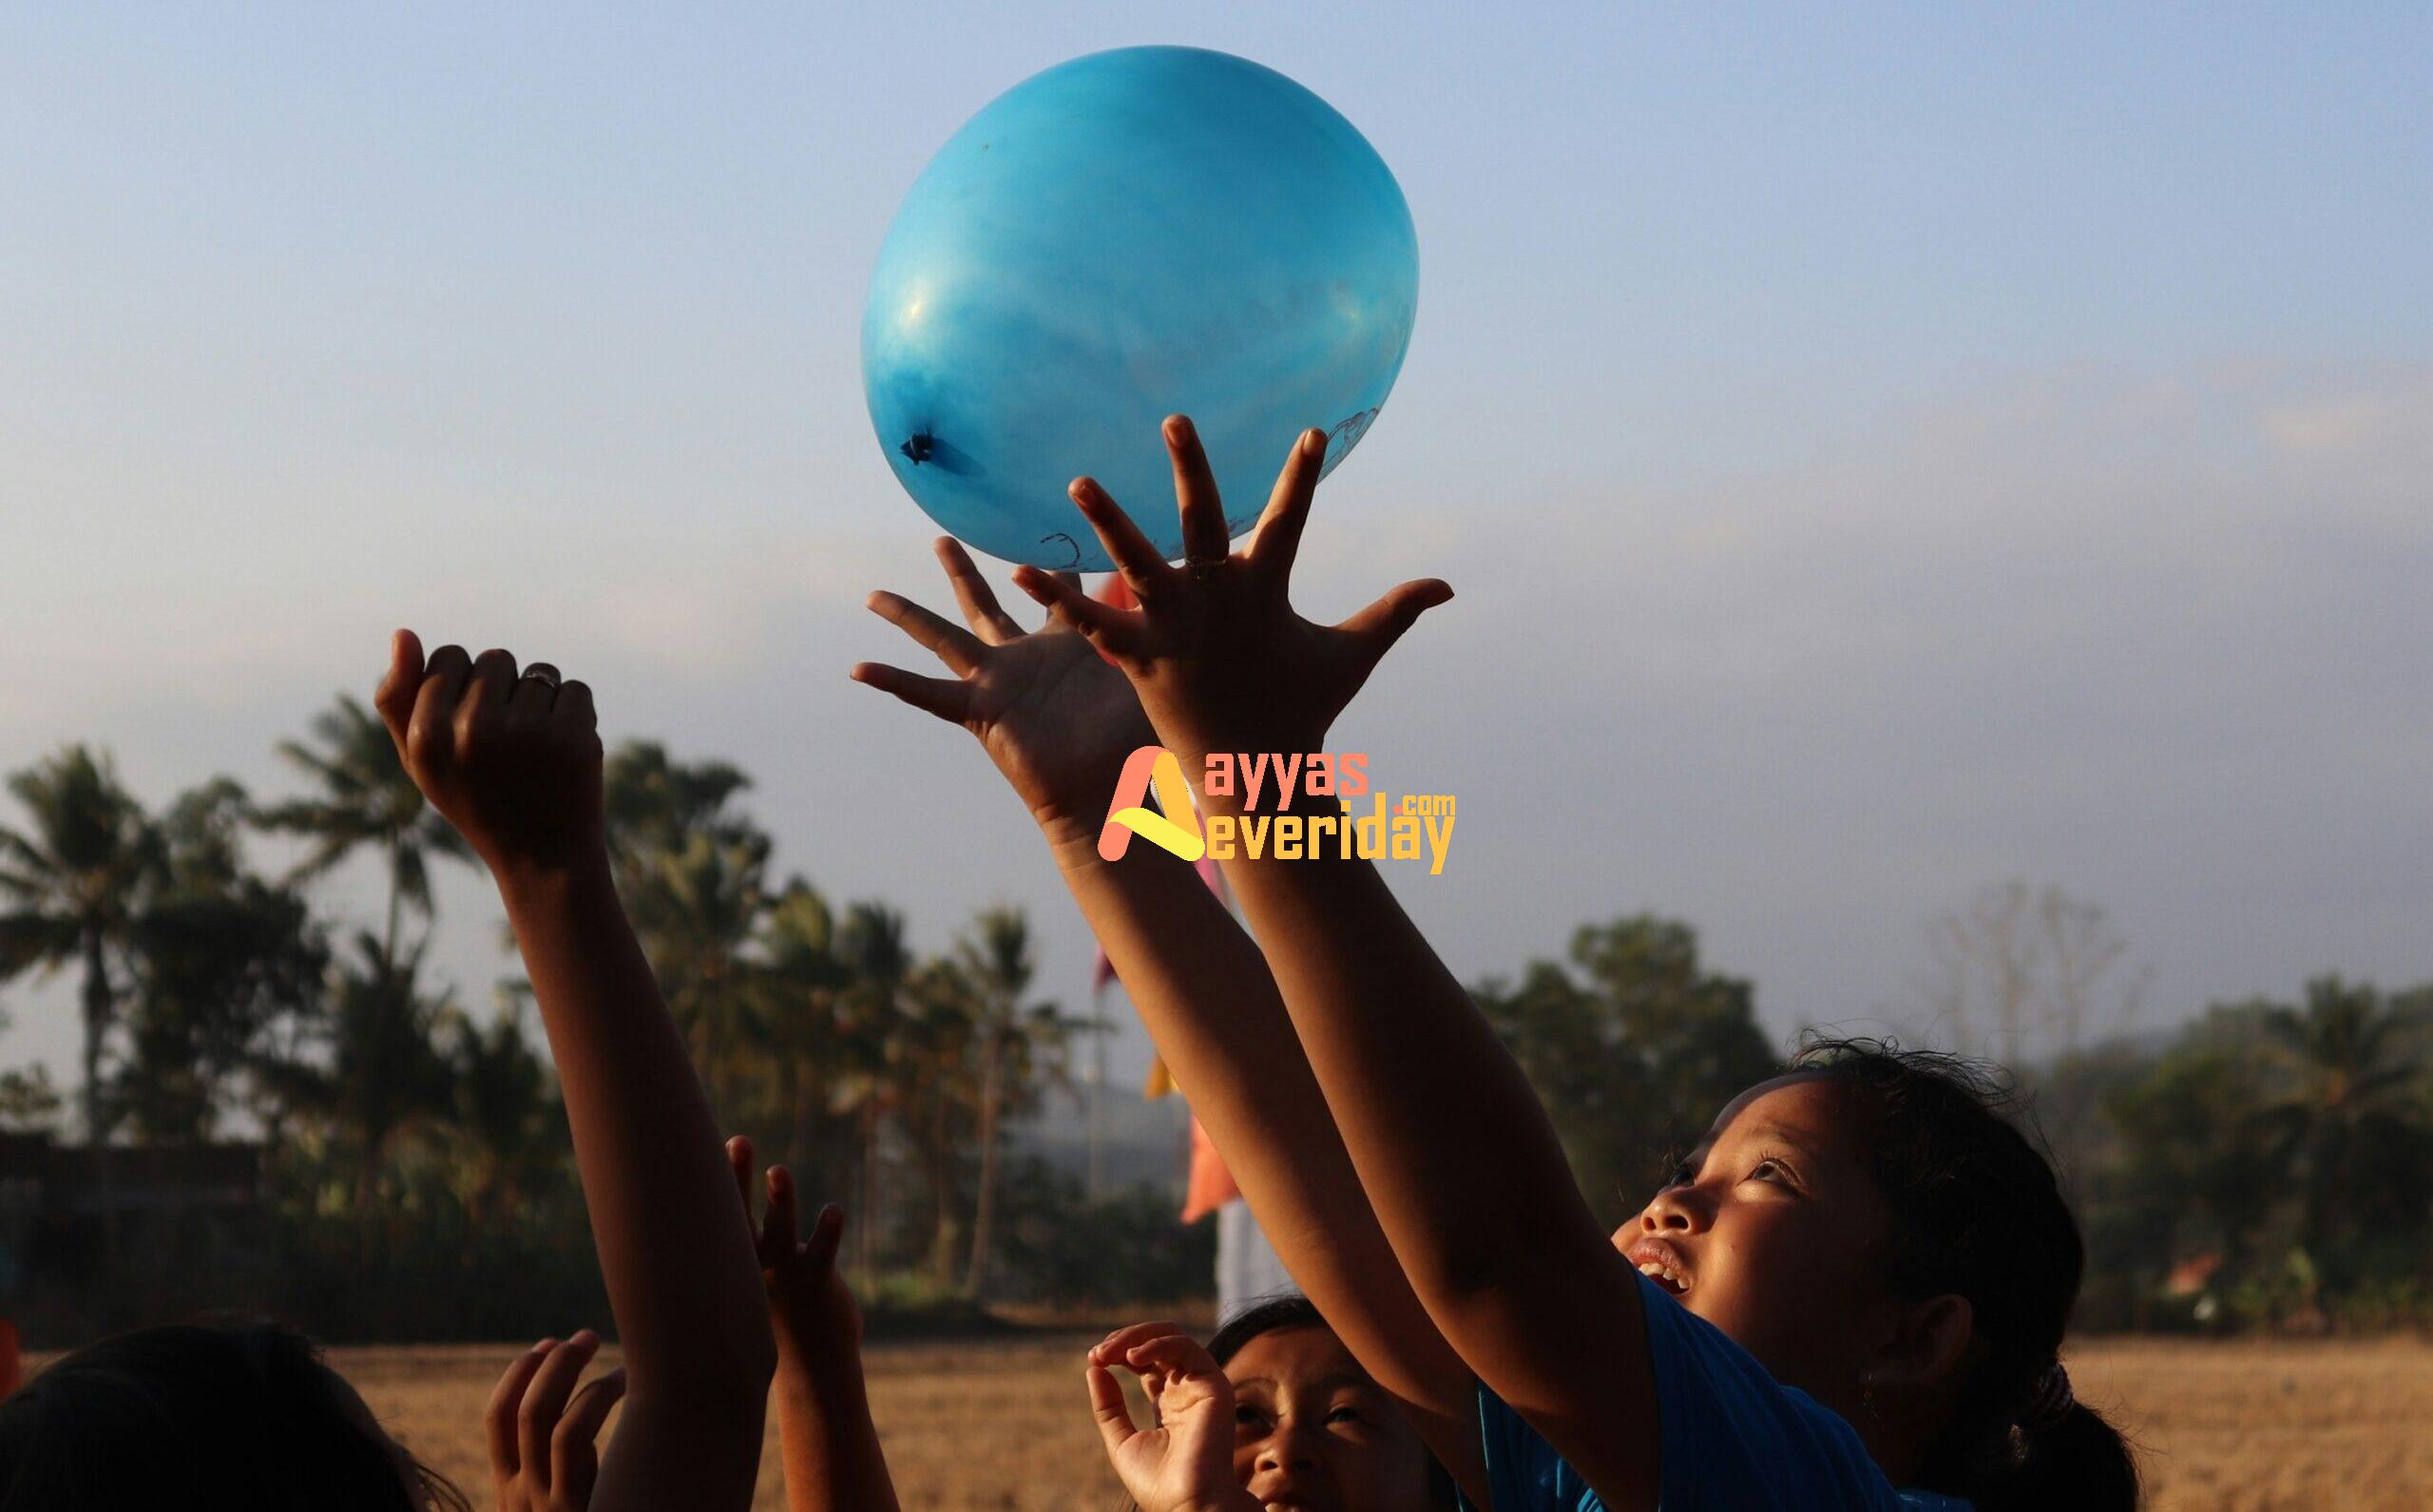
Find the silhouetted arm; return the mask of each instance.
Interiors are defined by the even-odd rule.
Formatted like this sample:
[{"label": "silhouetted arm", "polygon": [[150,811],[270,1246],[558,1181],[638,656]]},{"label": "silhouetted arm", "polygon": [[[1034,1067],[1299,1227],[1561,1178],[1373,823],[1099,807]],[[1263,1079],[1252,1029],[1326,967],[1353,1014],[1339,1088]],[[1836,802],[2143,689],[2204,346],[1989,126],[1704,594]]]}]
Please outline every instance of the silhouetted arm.
[{"label": "silhouetted arm", "polygon": [[417,638],[400,631],[375,702],[417,786],[489,866],[519,945],[552,1050],[603,1277],[625,1356],[627,1392],[619,1424],[601,1463],[593,1509],[747,1508],[756,1478],[774,1350],[751,1234],[739,1215],[711,1109],[611,881],[602,811],[602,754],[590,692],[584,683],[519,676],[513,657],[498,650],[470,660],[460,647],[444,646],[425,662]]}]

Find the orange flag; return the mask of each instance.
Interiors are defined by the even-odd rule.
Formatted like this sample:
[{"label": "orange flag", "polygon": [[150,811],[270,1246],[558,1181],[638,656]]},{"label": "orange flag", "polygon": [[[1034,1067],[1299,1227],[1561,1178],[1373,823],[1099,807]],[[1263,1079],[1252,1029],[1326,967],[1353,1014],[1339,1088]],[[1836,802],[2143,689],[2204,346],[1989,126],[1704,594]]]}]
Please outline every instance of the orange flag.
[{"label": "orange flag", "polygon": [[1185,1224],[1195,1222],[1242,1195],[1198,1120],[1194,1117],[1191,1125],[1191,1154],[1184,1206],[1180,1215]]}]

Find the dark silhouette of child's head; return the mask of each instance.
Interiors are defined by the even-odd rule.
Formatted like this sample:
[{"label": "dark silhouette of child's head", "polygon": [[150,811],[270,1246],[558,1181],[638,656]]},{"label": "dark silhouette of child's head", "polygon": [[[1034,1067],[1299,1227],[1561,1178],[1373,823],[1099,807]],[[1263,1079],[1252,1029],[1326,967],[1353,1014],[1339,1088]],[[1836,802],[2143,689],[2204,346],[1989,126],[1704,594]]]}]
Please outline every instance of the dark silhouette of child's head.
[{"label": "dark silhouette of child's head", "polygon": [[280,1324],[250,1321],[215,1321],[147,1328],[104,1340],[55,1361],[0,1406],[0,1512],[81,1512],[85,1509],[223,1505],[292,1512],[343,1507],[370,1512],[471,1512],[462,1492],[420,1463],[380,1428],[353,1387],[322,1362],[311,1339]]}]

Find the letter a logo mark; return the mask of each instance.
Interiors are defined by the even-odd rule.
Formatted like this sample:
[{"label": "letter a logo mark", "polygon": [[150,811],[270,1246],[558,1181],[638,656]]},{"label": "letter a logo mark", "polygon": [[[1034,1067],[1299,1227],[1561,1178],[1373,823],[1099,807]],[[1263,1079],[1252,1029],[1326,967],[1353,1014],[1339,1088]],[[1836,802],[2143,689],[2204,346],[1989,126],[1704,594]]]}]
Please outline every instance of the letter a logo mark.
[{"label": "letter a logo mark", "polygon": [[[1122,857],[1134,833],[1188,861],[1198,862],[1207,850],[1190,793],[1178,759],[1163,747],[1144,746],[1132,753],[1123,766],[1100,839],[1099,853],[1110,863]],[[1153,784],[1163,814],[1142,805]]]}]

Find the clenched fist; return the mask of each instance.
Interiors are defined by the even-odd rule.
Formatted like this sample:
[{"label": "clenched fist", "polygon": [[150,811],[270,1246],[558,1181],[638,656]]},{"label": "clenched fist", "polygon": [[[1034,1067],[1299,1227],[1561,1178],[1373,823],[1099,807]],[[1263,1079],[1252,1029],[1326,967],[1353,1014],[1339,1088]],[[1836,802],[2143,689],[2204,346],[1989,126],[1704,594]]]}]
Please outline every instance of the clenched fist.
[{"label": "clenched fist", "polygon": [[460,645],[444,645],[425,660],[418,636],[402,629],[393,639],[391,665],[374,699],[409,774],[433,807],[455,827],[494,873],[516,874],[605,864],[601,747],[591,692],[583,681],[562,681],[555,666],[538,661],[520,670],[512,654],[496,648],[470,659]]}]

